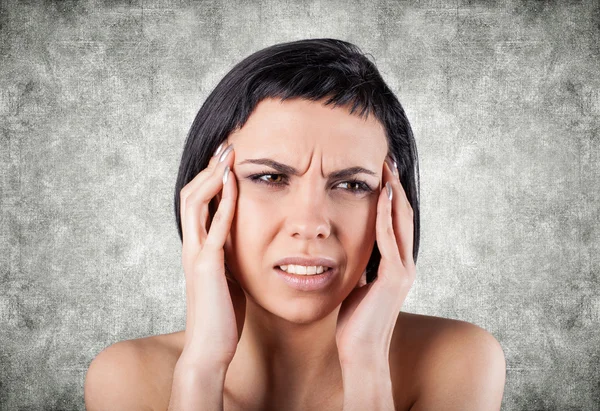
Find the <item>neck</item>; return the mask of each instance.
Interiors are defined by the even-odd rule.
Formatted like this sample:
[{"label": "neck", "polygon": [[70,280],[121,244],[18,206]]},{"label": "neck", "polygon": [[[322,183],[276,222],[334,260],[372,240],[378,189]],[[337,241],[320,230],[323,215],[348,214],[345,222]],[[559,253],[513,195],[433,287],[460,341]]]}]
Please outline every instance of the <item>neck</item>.
[{"label": "neck", "polygon": [[233,387],[242,396],[265,404],[276,404],[279,398],[288,409],[291,404],[313,405],[315,401],[338,395],[342,388],[342,377],[335,337],[336,324],[339,307],[318,320],[307,322],[292,322],[271,313],[247,297],[245,320],[243,329],[235,355],[227,371],[226,386]]}]

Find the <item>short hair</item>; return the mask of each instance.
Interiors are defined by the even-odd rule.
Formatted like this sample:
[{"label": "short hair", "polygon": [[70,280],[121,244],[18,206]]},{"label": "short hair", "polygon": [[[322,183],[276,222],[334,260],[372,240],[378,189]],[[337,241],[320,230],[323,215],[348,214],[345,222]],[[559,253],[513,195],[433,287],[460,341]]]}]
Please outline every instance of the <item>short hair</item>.
[{"label": "short hair", "polygon": [[[221,80],[202,105],[194,119],[186,139],[179,168],[174,195],[174,208],[179,237],[183,241],[180,211],[180,190],[202,170],[206,168],[217,147],[235,130],[243,126],[259,102],[266,98],[278,98],[282,101],[294,98],[317,101],[327,98],[325,105],[351,107],[350,112],[362,118],[372,114],[384,126],[389,152],[397,163],[401,182],[413,211],[414,225],[413,258],[416,265],[418,255],[420,230],[418,154],[411,127],[403,108],[397,98],[384,81],[376,67],[356,45],[337,39],[325,38],[299,40],[272,45],[248,56],[234,66]],[[367,265],[367,282],[374,281],[381,257],[376,242]],[[210,222],[216,211],[210,206]]]}]

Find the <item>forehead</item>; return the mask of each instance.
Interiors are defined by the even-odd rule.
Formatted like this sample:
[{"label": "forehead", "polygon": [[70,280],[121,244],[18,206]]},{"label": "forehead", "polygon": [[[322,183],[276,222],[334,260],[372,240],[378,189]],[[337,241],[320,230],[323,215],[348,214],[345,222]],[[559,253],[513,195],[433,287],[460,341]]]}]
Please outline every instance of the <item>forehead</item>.
[{"label": "forehead", "polygon": [[269,98],[261,101],[256,107],[242,128],[232,132],[228,139],[235,147],[237,153],[252,149],[286,148],[298,153],[315,150],[327,153],[337,152],[353,156],[352,153],[383,158],[387,152],[387,142],[383,125],[372,115],[362,119],[356,114],[350,114],[348,107],[339,107],[325,106],[322,101],[310,101],[302,99],[292,99],[284,101]]}]

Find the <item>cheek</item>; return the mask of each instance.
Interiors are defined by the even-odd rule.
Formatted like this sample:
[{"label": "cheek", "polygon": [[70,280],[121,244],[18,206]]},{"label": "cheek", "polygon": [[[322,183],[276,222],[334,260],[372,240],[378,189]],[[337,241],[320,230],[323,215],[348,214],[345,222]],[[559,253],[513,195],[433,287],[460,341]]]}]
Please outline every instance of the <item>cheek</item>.
[{"label": "cheek", "polygon": [[238,196],[234,218],[232,222],[232,230],[239,242],[248,246],[248,243],[254,244],[260,242],[259,236],[268,230],[268,225],[273,223],[273,212],[277,205],[276,202],[266,200],[251,193],[239,192]]},{"label": "cheek", "polygon": [[[340,241],[345,247],[349,253],[356,253],[360,254],[374,243],[375,237],[376,206],[366,203],[356,204],[352,207],[341,208],[335,215],[335,221],[338,228],[338,236]],[[350,259],[353,256],[349,255]]]},{"label": "cheek", "polygon": [[270,241],[271,231],[268,226],[272,223],[273,219],[269,217],[270,207],[273,208],[272,204],[257,200],[251,196],[239,193],[233,220],[232,221],[229,240],[226,247],[226,253],[234,261],[239,275],[244,276],[249,275],[241,267],[259,267],[261,263],[261,258],[265,253]]}]

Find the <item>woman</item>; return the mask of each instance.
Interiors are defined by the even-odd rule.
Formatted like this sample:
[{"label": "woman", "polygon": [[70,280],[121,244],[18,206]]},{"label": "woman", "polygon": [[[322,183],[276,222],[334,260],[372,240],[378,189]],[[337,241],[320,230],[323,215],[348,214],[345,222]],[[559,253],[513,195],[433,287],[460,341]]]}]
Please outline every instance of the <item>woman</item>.
[{"label": "woman", "polygon": [[84,386],[87,409],[167,410],[499,410],[504,386],[505,362],[501,347],[493,336],[477,326],[460,321],[400,312],[415,276],[419,242],[419,197],[417,149],[405,112],[372,63],[353,44],[333,39],[312,39],[275,45],[256,52],[239,63],[224,77],[199,110],[186,141],[175,191],[175,213],[182,245],[182,257],[186,281],[187,313],[185,331],[115,343],[100,353],[90,365]]}]

